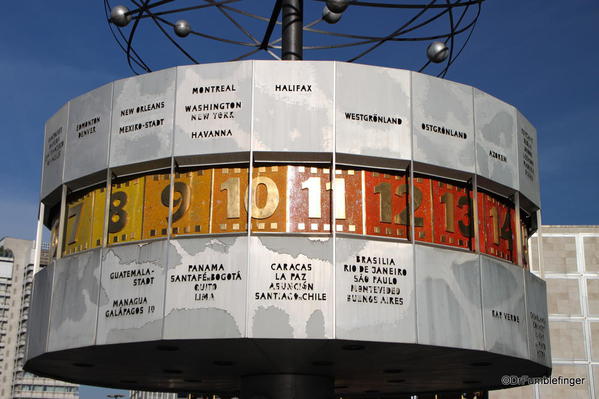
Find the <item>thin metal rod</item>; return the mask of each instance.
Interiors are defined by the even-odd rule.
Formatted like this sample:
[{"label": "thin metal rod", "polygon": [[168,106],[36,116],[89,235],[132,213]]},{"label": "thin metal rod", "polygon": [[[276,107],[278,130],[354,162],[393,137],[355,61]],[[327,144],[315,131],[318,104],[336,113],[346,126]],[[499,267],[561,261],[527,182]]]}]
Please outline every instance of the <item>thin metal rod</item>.
[{"label": "thin metal rod", "polygon": [[[380,3],[360,1],[350,1],[349,5],[353,7],[356,6],[361,6],[383,8],[408,9],[438,8],[445,8],[445,5],[440,4],[429,6],[425,4],[398,4]],[[464,1],[460,0],[455,3],[450,4],[449,7],[462,7],[474,4],[478,4],[483,2],[486,0],[480,0]],[[327,0],[316,0],[321,2],[325,2]]]},{"label": "thin metal rod", "polygon": [[282,7],[283,30],[282,35],[282,60],[299,60],[303,59],[303,0],[282,0]]},{"label": "thin metal rod", "polygon": [[[158,16],[166,15],[176,13],[180,13],[186,11],[201,9],[209,7],[218,7],[224,4],[226,4],[240,1],[242,0],[226,0],[219,2],[215,2],[208,4],[199,5],[182,8],[163,11],[153,13],[153,15]],[[151,17],[150,15],[142,15],[132,18],[137,18],[141,19]],[[134,12],[141,12],[145,11],[140,8]],[[152,7],[146,7],[146,10],[150,8]]]},{"label": "thin metal rod", "polygon": [[269,42],[275,26],[279,15],[281,10],[281,0],[277,0],[273,9],[271,17],[268,26],[266,30],[261,44],[259,49],[267,50]]},{"label": "thin metal rod", "polygon": [[34,263],[33,274],[34,275],[39,271],[40,267],[40,263],[42,240],[43,223],[45,211],[45,206],[43,202],[40,202],[39,209],[37,227],[35,243]]}]

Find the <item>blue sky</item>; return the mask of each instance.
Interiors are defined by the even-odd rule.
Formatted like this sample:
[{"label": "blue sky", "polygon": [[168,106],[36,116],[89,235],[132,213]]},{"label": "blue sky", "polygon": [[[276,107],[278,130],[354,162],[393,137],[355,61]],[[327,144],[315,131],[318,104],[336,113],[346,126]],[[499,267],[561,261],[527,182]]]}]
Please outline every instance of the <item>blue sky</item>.
[{"label": "blue sky", "polygon": [[[599,52],[595,46],[599,37],[599,2],[595,0],[486,0],[474,35],[465,51],[449,71],[448,79],[474,86],[518,107],[537,128],[538,134],[544,224],[599,224],[599,178]],[[68,100],[105,83],[132,75],[123,55],[110,34],[104,18],[103,0],[64,0],[60,2],[35,0],[27,3],[14,1],[3,4],[4,16],[0,29],[0,82],[4,92],[0,99],[0,114],[2,118],[0,157],[0,235],[34,239],[39,192],[44,122]],[[170,51],[170,47],[152,34],[151,25],[140,25],[139,48],[158,68],[188,63]],[[401,46],[394,46],[368,59],[367,63],[409,68],[424,59],[425,44],[416,50],[404,51]],[[202,61],[219,61],[219,47],[208,47],[209,43],[202,42],[202,47],[193,49]],[[103,398],[108,391],[81,388],[83,399]],[[213,28],[231,29],[223,24]],[[268,0],[253,0],[258,4]],[[327,58],[325,52],[317,58]]]}]

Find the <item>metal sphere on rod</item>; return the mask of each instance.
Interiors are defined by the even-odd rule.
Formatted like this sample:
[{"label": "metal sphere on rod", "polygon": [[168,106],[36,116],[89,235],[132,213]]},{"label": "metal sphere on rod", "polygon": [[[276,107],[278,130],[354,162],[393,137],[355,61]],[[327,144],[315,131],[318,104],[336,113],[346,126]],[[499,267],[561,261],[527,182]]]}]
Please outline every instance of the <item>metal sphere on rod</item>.
[{"label": "metal sphere on rod", "polygon": [[128,8],[122,5],[118,5],[113,7],[111,11],[110,17],[110,21],[117,26],[122,27],[126,26],[131,20],[131,16]]},{"label": "metal sphere on rod", "polygon": [[430,61],[436,63],[440,63],[446,60],[449,54],[449,49],[445,43],[437,41],[430,43],[427,49],[427,56]]},{"label": "metal sphere on rod", "polygon": [[322,17],[324,21],[330,24],[334,24],[336,23],[341,19],[342,13],[339,13],[331,11],[327,6],[325,6],[322,13]]},{"label": "metal sphere on rod", "polygon": [[326,6],[331,12],[336,13],[341,13],[345,11],[348,6],[348,0],[327,0],[326,2]]},{"label": "metal sphere on rod", "polygon": [[182,37],[187,37],[191,31],[191,27],[188,21],[184,20],[177,20],[174,26],[174,30],[177,36]]}]

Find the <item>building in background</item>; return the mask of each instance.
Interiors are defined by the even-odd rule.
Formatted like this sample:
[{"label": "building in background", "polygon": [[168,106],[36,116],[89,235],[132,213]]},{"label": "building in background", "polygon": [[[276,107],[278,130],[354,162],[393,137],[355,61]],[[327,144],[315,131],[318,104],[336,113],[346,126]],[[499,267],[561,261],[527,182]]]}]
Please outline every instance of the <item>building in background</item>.
[{"label": "building in background", "polygon": [[531,270],[547,281],[549,323],[553,368],[552,377],[578,378],[582,383],[576,383],[544,384],[491,392],[490,399],[525,399],[584,398],[599,399],[599,226],[542,226],[540,237],[536,235],[531,238],[530,245]]},{"label": "building in background", "polygon": [[[129,391],[130,399],[178,399],[178,393],[155,392],[143,391],[137,391],[131,390],[133,391]],[[183,395],[183,399],[187,397],[186,395]]]},{"label": "building in background", "polygon": [[[32,287],[34,256],[34,241],[9,238],[2,238],[0,242],[0,271],[0,399],[44,399],[48,398],[63,399],[77,399],[79,395],[77,385],[51,379],[38,377],[30,373],[23,371],[23,367],[26,345],[27,324]],[[48,261],[47,250],[42,247],[41,265],[45,265]]]},{"label": "building in background", "polygon": [[[220,397],[216,395],[211,394],[187,393],[174,393],[162,392],[140,391],[131,390],[129,393],[129,399],[220,399]],[[239,399],[235,397],[231,399]]]}]

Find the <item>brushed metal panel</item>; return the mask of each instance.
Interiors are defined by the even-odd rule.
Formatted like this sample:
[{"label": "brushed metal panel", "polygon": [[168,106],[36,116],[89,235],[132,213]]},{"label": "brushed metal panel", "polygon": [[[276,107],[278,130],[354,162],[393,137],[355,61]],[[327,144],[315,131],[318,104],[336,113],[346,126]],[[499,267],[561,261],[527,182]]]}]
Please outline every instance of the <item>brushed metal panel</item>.
[{"label": "brushed metal panel", "polygon": [[246,235],[241,237],[185,238],[170,241],[168,253],[168,265],[165,306],[164,339],[232,338],[239,338],[245,336],[245,317],[247,298],[246,293],[247,277],[247,263],[248,239]]},{"label": "brushed metal panel", "polygon": [[516,109],[512,106],[499,100],[494,97],[474,88],[474,95],[476,158],[477,173],[511,188],[518,189],[518,163],[517,140],[517,126]]},{"label": "brushed metal panel", "polygon": [[411,81],[409,71],[347,63],[336,63],[335,110],[336,151],[342,153],[410,160],[411,154],[410,87]]},{"label": "brushed metal panel", "polygon": [[248,292],[247,336],[253,338],[333,338],[333,273],[332,256],[333,247],[331,238],[319,238],[250,236],[250,256]]},{"label": "brushed metal panel", "polygon": [[253,150],[258,151],[323,152],[331,152],[333,148],[333,105],[334,63],[314,61],[254,61],[254,121]]},{"label": "brushed metal panel", "polygon": [[101,281],[97,335],[97,345],[130,342],[156,340],[161,338],[162,334],[166,255],[167,241],[155,241],[154,242],[117,246],[103,250]]},{"label": "brushed metal panel", "polygon": [[95,341],[97,314],[98,310],[98,296],[100,280],[101,249],[96,249],[56,260],[52,305],[50,311],[50,325],[48,345],[48,351],[53,351],[93,345]]},{"label": "brushed metal panel", "polygon": [[537,138],[537,132],[533,125],[518,111],[517,113],[518,135],[519,182],[519,186],[520,192],[536,205],[540,207],[540,189],[539,164],[537,148],[538,147]]},{"label": "brushed metal panel", "polygon": [[528,334],[530,355],[530,359],[538,363],[551,367],[552,361],[551,351],[547,302],[547,289],[545,281],[529,272],[525,271],[526,291],[526,299],[528,326]]},{"label": "brushed metal panel", "polygon": [[481,294],[480,287],[480,269],[478,255],[438,248],[416,245],[415,260],[418,332],[418,343],[422,344],[453,347],[478,350],[484,350]]},{"label": "brushed metal panel", "polygon": [[525,302],[524,272],[522,268],[485,256],[481,256],[481,271],[484,329],[486,350],[492,352],[529,359]]},{"label": "brushed metal panel", "polygon": [[52,296],[52,289],[54,270],[54,264],[50,264],[38,272],[34,277],[33,291],[32,295],[27,328],[27,351],[26,358],[30,359],[47,352],[47,341],[48,335],[50,307]]},{"label": "brushed metal panel", "polygon": [[336,338],[340,339],[391,342],[416,343],[416,301],[414,287],[413,245],[404,243],[342,238],[337,238],[336,243],[335,308],[336,318]]},{"label": "brushed metal panel", "polygon": [[108,152],[112,106],[112,82],[80,96],[70,101],[68,131],[64,175],[64,181],[69,182],[78,178],[106,169],[108,165]]},{"label": "brushed metal panel", "polygon": [[475,172],[475,166],[472,87],[418,73],[412,71],[412,92],[413,156],[415,161],[455,169],[466,172]]},{"label": "brushed metal panel", "polygon": [[252,99],[252,61],[185,66],[177,68],[177,96],[175,116],[174,155],[179,156],[249,151],[250,142]]},{"label": "brushed metal panel", "polygon": [[176,67],[160,71],[129,78],[114,82],[113,103],[109,165],[113,167],[159,159],[171,156],[176,78]]},{"label": "brushed metal panel", "polygon": [[44,146],[44,154],[42,174],[41,198],[44,198],[62,184],[64,162],[65,156],[66,138],[69,104],[67,103],[45,123]]}]

